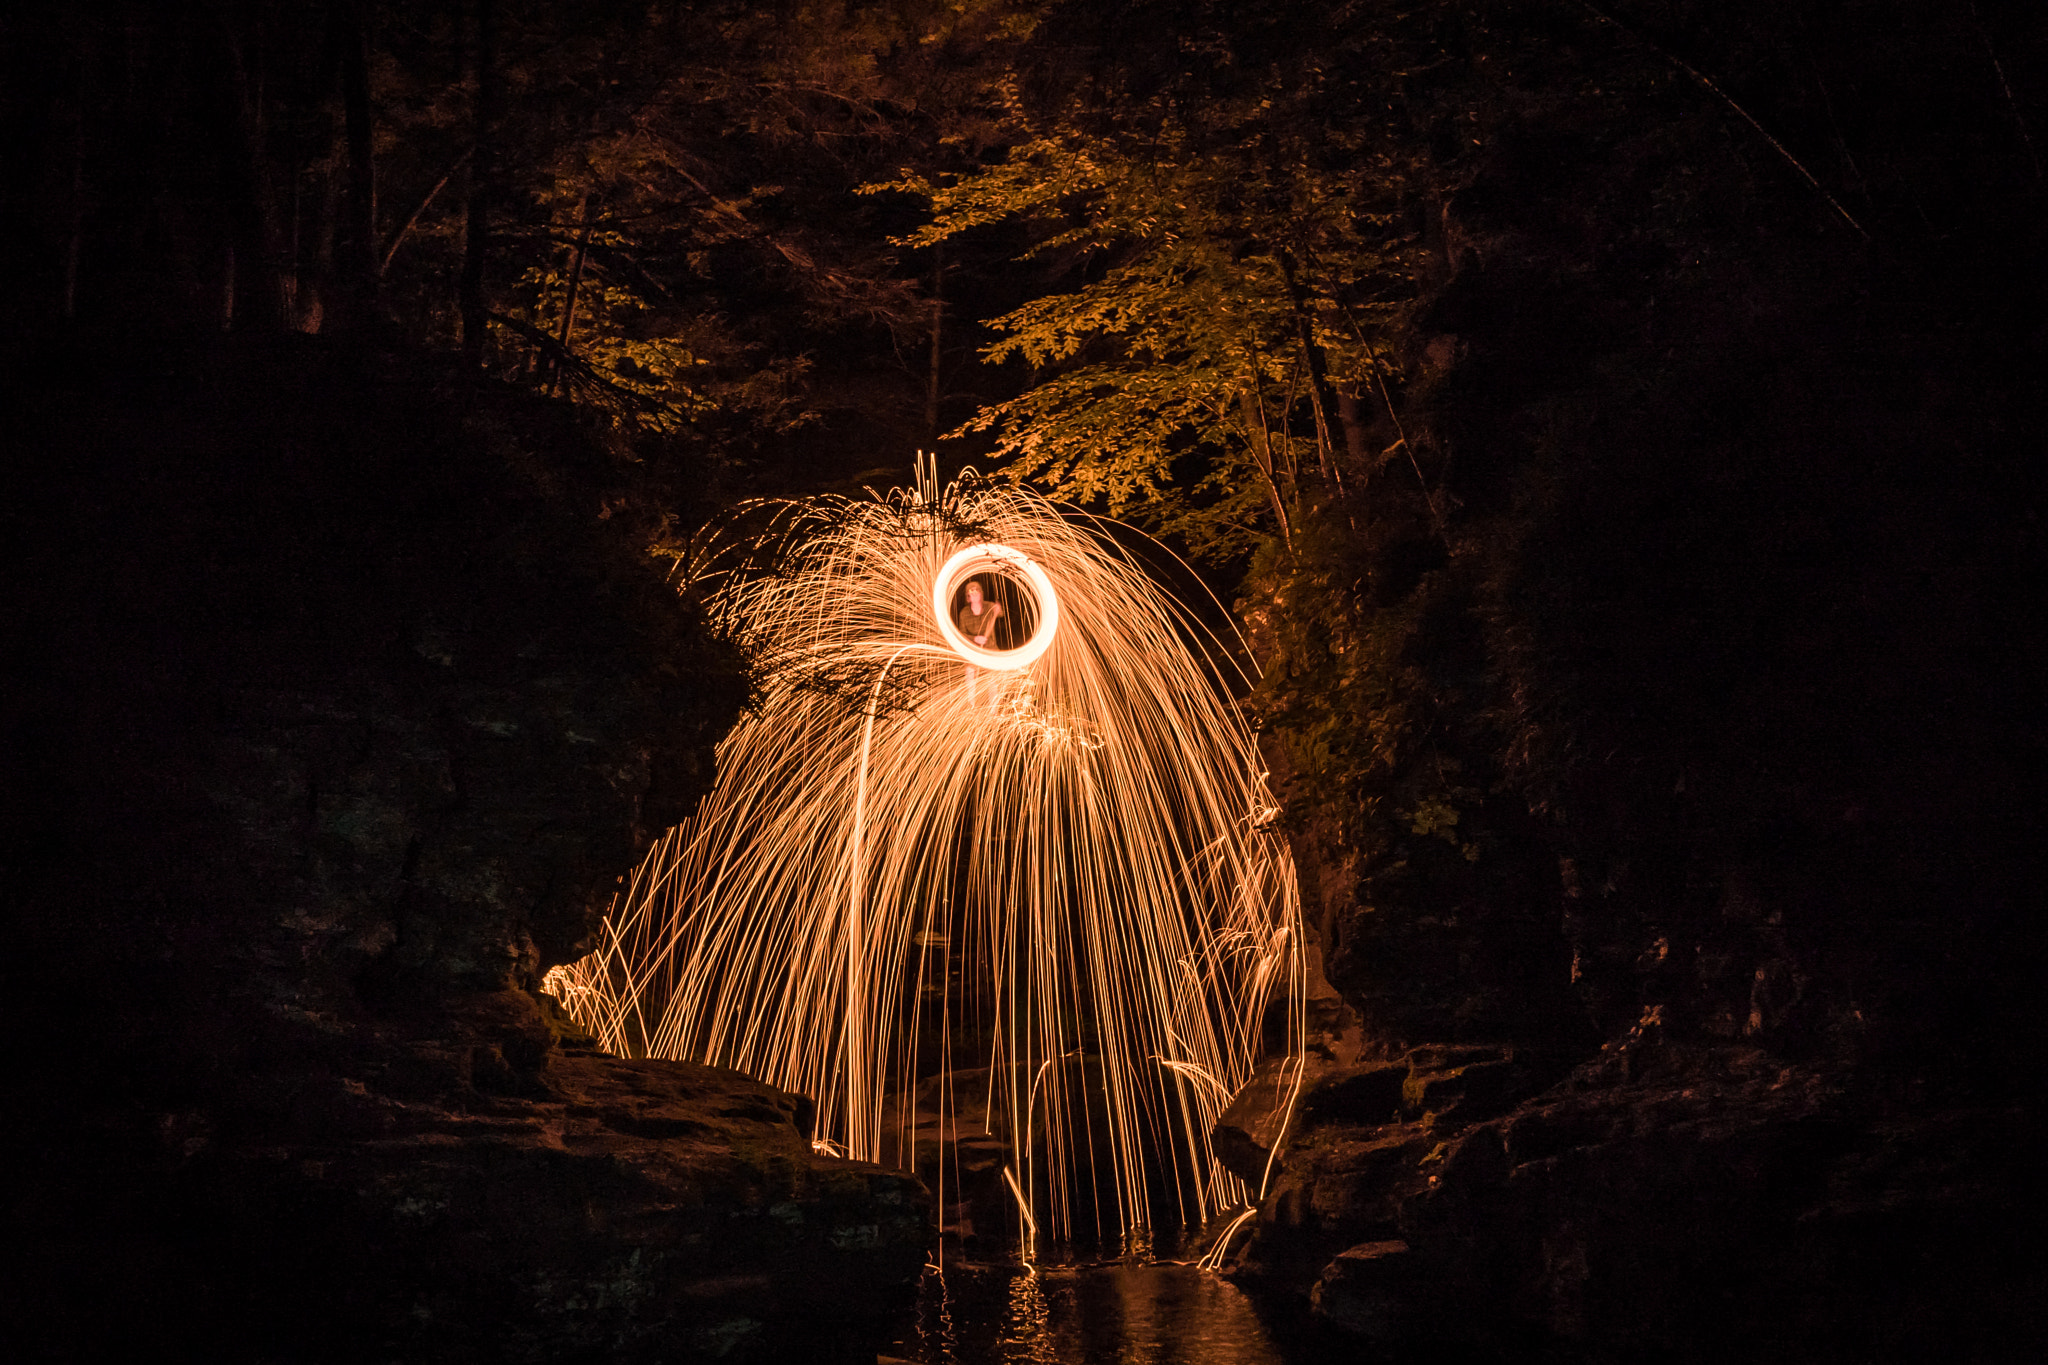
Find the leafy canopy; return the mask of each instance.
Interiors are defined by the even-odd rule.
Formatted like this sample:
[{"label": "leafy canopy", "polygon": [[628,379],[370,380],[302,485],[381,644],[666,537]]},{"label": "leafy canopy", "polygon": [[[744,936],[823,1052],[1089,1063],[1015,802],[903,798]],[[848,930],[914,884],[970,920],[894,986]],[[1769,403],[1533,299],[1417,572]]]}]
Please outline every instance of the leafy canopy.
[{"label": "leafy canopy", "polygon": [[[910,174],[866,189],[914,193],[930,203],[932,221],[900,243],[925,248],[1009,220],[1025,221],[1036,238],[1024,254],[1068,285],[989,321],[999,336],[982,353],[988,363],[1022,362],[1031,372],[1024,393],[984,408],[951,436],[990,433],[1011,477],[1033,479],[1056,495],[1177,531],[1205,556],[1239,553],[1263,530],[1285,531],[1304,503],[1318,502],[1339,479],[1331,451],[1335,399],[1371,388],[1375,358],[1369,340],[1409,293],[1406,244],[1393,235],[1388,182],[1362,172],[1370,161],[1363,138],[1337,130],[1293,131],[1272,87],[1263,87],[1219,107],[1159,96],[1140,105],[1040,124],[1012,100],[1022,134],[1002,160],[950,178]],[[1294,90],[1291,101],[1311,105],[1313,91]]]}]

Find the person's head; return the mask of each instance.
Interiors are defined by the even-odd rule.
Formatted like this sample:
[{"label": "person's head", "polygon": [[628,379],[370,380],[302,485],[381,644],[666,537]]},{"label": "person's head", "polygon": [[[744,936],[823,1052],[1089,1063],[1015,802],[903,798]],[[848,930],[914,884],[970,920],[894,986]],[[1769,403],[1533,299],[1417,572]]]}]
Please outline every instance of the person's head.
[{"label": "person's head", "polygon": [[965,585],[967,600],[970,606],[978,611],[984,600],[985,595],[983,586],[978,579],[969,579]]}]

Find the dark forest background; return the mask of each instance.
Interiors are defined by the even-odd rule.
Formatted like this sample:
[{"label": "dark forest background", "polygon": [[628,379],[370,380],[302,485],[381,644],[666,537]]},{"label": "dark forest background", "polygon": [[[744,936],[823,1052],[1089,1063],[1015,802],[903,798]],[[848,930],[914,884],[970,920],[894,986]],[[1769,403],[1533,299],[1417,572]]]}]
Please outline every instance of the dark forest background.
[{"label": "dark forest background", "polygon": [[[920,448],[1138,523],[1187,558],[1238,618],[1264,679],[1247,699],[1280,785],[1328,975],[1384,1054],[1418,1044],[1523,1044],[1578,1057],[1645,1048],[1676,1071],[1733,1047],[1826,1073],[1879,1114],[2037,1114],[2043,1038],[2042,424],[2048,413],[2048,24],[2040,7],[1955,0],[1364,0],[1308,6],[1133,0],[757,4],[488,0],[118,3],[16,5],[0,22],[0,296],[11,398],[0,562],[11,580],[6,877],[31,891],[67,874],[98,831],[75,700],[117,686],[45,647],[124,592],[111,566],[263,596],[264,563],[301,575],[335,503],[265,452],[306,446],[341,487],[364,441],[380,445],[344,511],[343,553],[383,554],[377,507],[422,528],[485,514],[476,450],[574,452],[549,494],[657,567],[687,560],[691,528],[741,498],[897,483]],[[526,981],[576,945],[565,931],[507,969]],[[207,650],[143,631],[140,669]],[[1999,1190],[2007,1168],[1971,1147],[1955,1161]],[[151,432],[177,432],[175,478],[150,465]]]},{"label": "dark forest background", "polygon": [[[1360,877],[1324,910],[1340,974],[1342,901],[1405,944],[1578,985],[1602,1029],[1635,1014],[1634,959],[1733,914],[1772,939],[1780,900],[1844,900],[1816,961],[1851,994],[1822,1009],[1840,1030],[1875,984],[1846,960],[1893,953],[1925,973],[2000,979],[1952,1008],[1998,1012],[2022,993],[2002,937],[2031,922],[2031,885],[2006,855],[2038,813],[2038,472],[2047,38],[2025,10],[1903,0],[1790,5],[1346,4],[1303,10],[1199,4],[305,4],[27,6],[5,19],[6,301],[25,376],[57,355],[81,373],[259,345],[409,356],[443,383],[518,390],[566,407],[616,459],[604,498],[657,549],[680,554],[695,518],[742,497],[895,479],[918,447],[997,468],[1164,534],[1240,605],[1268,680],[1257,696],[1305,843]],[[1700,1003],[1698,1025],[1742,1031],[1749,1008]],[[1465,1025],[1513,1005],[1483,973]],[[1750,975],[1706,949],[1685,971]],[[1869,1022],[1909,1051],[1933,1034]]]}]

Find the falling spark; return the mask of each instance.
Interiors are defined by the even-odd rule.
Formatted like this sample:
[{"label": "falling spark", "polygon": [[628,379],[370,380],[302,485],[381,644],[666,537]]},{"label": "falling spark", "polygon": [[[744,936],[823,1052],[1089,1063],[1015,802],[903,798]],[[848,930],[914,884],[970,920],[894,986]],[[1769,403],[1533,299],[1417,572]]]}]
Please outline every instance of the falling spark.
[{"label": "falling spark", "polygon": [[1211,1247],[1196,1263],[1200,1269],[1214,1272],[1221,1269],[1225,1261],[1233,1236],[1259,1212],[1255,1206],[1238,1212],[1223,1229]]},{"label": "falling spark", "polygon": [[[1142,1232],[1162,1213],[1193,1225],[1256,1196],[1214,1159],[1209,1133],[1259,1061],[1269,1004],[1283,1010],[1292,1091],[1299,1086],[1303,998],[1297,886],[1253,736],[1225,692],[1225,650],[1110,539],[1028,491],[967,476],[944,489],[922,461],[914,490],[775,505],[767,525],[693,561],[689,574],[760,665],[759,701],[720,747],[717,785],[693,817],[664,836],[613,903],[595,953],[550,973],[545,985],[610,1051],[731,1066],[816,1101],[815,1150],[865,1160],[926,1161],[941,1196],[961,1179],[945,1142],[915,1136],[993,1134],[1012,1154],[1002,1173],[1028,1233]],[[981,647],[956,624],[969,577],[1008,610]]]},{"label": "falling spark", "polygon": [[1027,1239],[1035,1239],[1038,1231],[1036,1221],[1032,1214],[1030,1202],[1018,1182],[1013,1169],[1006,1165],[1002,1170],[1002,1177],[1015,1200],[1025,1227]]}]

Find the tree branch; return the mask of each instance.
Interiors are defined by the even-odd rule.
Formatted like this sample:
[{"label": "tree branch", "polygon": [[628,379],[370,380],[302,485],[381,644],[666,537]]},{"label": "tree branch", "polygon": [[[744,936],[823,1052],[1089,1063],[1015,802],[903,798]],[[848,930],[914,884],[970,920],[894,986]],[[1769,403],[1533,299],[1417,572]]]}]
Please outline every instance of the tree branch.
[{"label": "tree branch", "polygon": [[1800,161],[1754,117],[1710,79],[1645,36],[1636,32],[1585,0],[1579,0],[1583,9],[1654,52],[1685,73],[1704,89],[1720,100],[1752,127],[1865,242],[1871,240],[1868,232],[1820,183]]},{"label": "tree branch", "polygon": [[380,279],[386,274],[395,254],[441,191],[460,168],[468,162],[474,150],[474,144],[464,150],[448,167],[417,205],[401,227],[394,232],[378,264],[377,273]]}]

